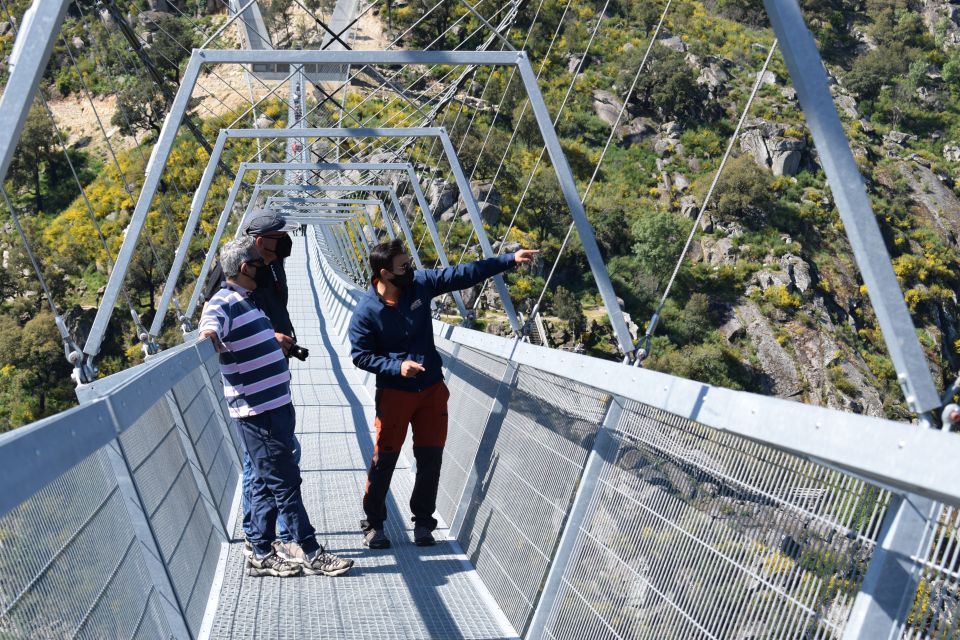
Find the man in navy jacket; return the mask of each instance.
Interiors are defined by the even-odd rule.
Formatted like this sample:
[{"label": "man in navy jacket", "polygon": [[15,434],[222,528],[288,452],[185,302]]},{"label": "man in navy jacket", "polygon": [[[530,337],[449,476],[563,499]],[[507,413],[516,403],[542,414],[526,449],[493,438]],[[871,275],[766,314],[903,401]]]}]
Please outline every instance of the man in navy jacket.
[{"label": "man in navy jacket", "polygon": [[412,425],[414,454],[417,465],[416,479],[410,502],[414,525],[414,543],[423,546],[435,544],[432,534],[438,523],[434,516],[443,450],[447,433],[447,401],[450,393],[443,381],[442,361],[435,348],[430,307],[431,299],[442,294],[471,287],[520,263],[530,262],[538,251],[526,250],[444,269],[415,271],[400,240],[374,246],[369,256],[373,285],[358,303],[349,326],[352,360],[357,367],[376,374],[376,441],[363,502],[365,518],[361,523],[364,544],[371,548],[388,548],[391,544],[383,529],[386,518],[386,496],[408,426]]}]

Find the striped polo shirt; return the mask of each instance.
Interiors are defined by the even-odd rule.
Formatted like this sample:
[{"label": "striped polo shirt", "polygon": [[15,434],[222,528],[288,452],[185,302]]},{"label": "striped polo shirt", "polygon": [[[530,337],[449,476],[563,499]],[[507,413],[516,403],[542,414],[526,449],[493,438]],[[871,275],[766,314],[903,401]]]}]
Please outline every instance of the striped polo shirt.
[{"label": "striped polo shirt", "polygon": [[199,325],[200,332],[209,329],[215,331],[224,347],[219,356],[225,394],[231,417],[240,418],[256,415],[291,403],[288,363],[275,336],[274,330],[268,318],[254,303],[248,290],[228,282],[204,306]]}]

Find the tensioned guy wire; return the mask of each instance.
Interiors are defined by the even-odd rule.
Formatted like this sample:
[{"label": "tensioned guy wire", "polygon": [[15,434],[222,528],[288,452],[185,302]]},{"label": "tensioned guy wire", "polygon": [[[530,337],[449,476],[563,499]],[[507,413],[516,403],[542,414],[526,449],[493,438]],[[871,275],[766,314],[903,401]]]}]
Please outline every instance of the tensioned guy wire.
[{"label": "tensioned guy wire", "polygon": [[[617,118],[612,127],[609,135],[584,193],[583,201],[585,205],[603,162],[625,112],[630,96],[635,89],[644,70],[672,4],[672,0],[668,0],[650,39],[646,50],[619,111]],[[574,229],[575,224],[571,223],[551,268],[539,297],[530,314],[532,320],[538,313],[547,289],[555,273],[557,267]]]},{"label": "tensioned guy wire", "polygon": [[674,283],[699,226],[703,215],[710,204],[713,194],[725,167],[748,114],[763,82],[764,77],[778,45],[778,41],[775,39],[754,84],[750,95],[744,107],[736,127],[730,138],[726,149],[696,218],[661,298],[644,335],[638,344],[636,364],[649,354],[650,343],[657,326],[661,312],[668,298]]}]

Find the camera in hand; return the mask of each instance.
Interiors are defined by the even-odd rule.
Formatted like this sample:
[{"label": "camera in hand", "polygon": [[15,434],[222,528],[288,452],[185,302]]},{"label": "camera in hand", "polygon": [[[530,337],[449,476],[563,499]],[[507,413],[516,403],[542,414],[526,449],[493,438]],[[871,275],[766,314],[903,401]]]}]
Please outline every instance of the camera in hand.
[{"label": "camera in hand", "polygon": [[305,348],[294,343],[289,349],[288,354],[292,357],[296,358],[302,361],[306,360],[309,354],[309,350]]}]

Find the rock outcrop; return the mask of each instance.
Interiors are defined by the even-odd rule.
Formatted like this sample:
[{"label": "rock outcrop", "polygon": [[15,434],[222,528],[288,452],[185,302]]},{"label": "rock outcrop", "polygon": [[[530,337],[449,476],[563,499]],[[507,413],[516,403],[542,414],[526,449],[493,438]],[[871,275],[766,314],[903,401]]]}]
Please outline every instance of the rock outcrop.
[{"label": "rock outcrop", "polygon": [[609,126],[614,126],[617,122],[623,106],[623,102],[615,95],[608,91],[598,89],[593,91],[593,108],[596,115]]},{"label": "rock outcrop", "polygon": [[742,150],[747,153],[761,166],[769,169],[776,176],[793,176],[799,172],[806,147],[805,141],[799,138],[788,135],[785,125],[770,122],[759,119],[754,119],[745,123],[740,143]]},{"label": "rock outcrop", "polygon": [[877,178],[884,185],[892,188],[899,178],[905,178],[911,193],[911,197],[919,206],[918,211],[930,224],[941,232],[946,240],[954,246],[960,246],[960,200],[950,187],[930,168],[915,162],[900,161],[896,165],[898,173],[877,172]]}]

